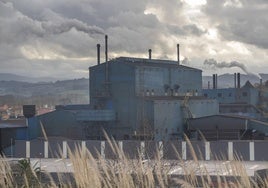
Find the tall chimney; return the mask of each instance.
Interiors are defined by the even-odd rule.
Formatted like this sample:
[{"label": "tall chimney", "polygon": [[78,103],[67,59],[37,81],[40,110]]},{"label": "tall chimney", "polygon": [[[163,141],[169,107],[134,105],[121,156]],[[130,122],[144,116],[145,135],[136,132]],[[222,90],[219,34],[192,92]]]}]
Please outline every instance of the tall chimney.
[{"label": "tall chimney", "polygon": [[218,89],[218,77],[216,73],[215,76],[215,88]]},{"label": "tall chimney", "polygon": [[[105,81],[108,85],[109,80],[109,76],[108,71],[109,67],[108,62],[108,37],[109,36],[105,35],[105,59],[106,63],[105,70]],[[108,89],[107,90],[108,92]]]},{"label": "tall chimney", "polygon": [[240,73],[237,73],[237,88],[240,88]]},{"label": "tall chimney", "polygon": [[97,44],[97,63],[99,66],[100,62],[100,44]]},{"label": "tall chimney", "polygon": [[215,83],[216,79],[215,81],[216,77],[215,79],[215,74],[213,74],[213,89],[216,89],[216,81]]},{"label": "tall chimney", "polygon": [[107,63],[108,59],[108,37],[109,36],[105,35],[105,60]]},{"label": "tall chimney", "polygon": [[234,73],[234,88],[236,88],[237,87],[236,80],[237,75],[238,74]]},{"label": "tall chimney", "polygon": [[177,44],[177,55],[178,65],[180,65],[180,46],[181,45]]},{"label": "tall chimney", "polygon": [[151,59],[152,51],[151,49],[148,50],[149,54],[149,59]]}]

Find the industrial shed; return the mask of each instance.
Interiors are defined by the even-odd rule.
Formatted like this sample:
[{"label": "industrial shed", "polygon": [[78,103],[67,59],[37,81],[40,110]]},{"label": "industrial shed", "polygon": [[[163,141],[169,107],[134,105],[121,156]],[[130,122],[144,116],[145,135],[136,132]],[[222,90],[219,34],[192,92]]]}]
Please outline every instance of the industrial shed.
[{"label": "industrial shed", "polygon": [[213,115],[211,116],[201,117],[199,118],[189,119],[188,124],[188,130],[191,134],[191,136],[198,139],[215,140],[230,140],[253,139],[265,139],[267,135],[268,131],[268,124],[251,118],[241,116],[219,115]]},{"label": "industrial shed", "polygon": [[[12,120],[1,120],[0,123],[0,153],[6,150],[13,144],[16,139],[20,137],[20,135],[22,132],[22,130],[26,130],[26,120],[24,119],[16,119]],[[6,154],[9,152],[5,152]]]}]

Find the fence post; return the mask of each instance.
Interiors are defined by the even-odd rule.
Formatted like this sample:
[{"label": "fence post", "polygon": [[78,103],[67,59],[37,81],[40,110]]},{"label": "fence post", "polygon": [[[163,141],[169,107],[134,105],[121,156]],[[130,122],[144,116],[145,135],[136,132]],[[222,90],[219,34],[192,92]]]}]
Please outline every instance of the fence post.
[{"label": "fence post", "polygon": [[158,142],[159,155],[160,159],[162,159],[164,155],[163,150],[163,142],[161,141]]},{"label": "fence post", "polygon": [[187,153],[186,142],[184,141],[182,141],[182,158],[183,160],[187,160]]},{"label": "fence post", "polygon": [[141,157],[144,161],[145,157],[145,142],[143,141],[142,140],[140,144],[142,145],[140,145]]},{"label": "fence post", "polygon": [[63,141],[63,156],[62,157],[66,159],[67,157],[67,141]]},{"label": "fence post", "polygon": [[234,159],[233,154],[233,142],[228,142],[228,160],[233,160]]},{"label": "fence post", "polygon": [[81,142],[81,148],[84,155],[86,152],[86,142],[84,141]]},{"label": "fence post", "polygon": [[48,141],[44,141],[44,158],[48,158]]},{"label": "fence post", "polygon": [[30,158],[30,141],[26,141],[26,158]]},{"label": "fence post", "polygon": [[205,160],[210,160],[210,142],[205,142]]},{"label": "fence post", "polygon": [[123,151],[123,142],[121,141],[119,141],[118,144],[120,151],[124,152]]},{"label": "fence post", "polygon": [[101,156],[104,160],[105,158],[105,141],[101,141]]},{"label": "fence post", "polygon": [[255,155],[254,142],[249,142],[249,146],[250,156],[250,161],[254,161],[255,159]]}]

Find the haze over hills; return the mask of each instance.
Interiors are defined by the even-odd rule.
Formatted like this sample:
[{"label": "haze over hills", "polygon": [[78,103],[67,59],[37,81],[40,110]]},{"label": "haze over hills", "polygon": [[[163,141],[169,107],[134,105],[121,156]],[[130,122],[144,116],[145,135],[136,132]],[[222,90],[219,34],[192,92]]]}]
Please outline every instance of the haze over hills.
[{"label": "haze over hills", "polygon": [[23,76],[15,74],[7,73],[0,73],[0,81],[14,81],[27,82],[31,83],[44,82],[53,82],[59,80],[66,80],[63,78],[45,77],[31,77]]},{"label": "haze over hills", "polygon": [[70,104],[84,104],[88,103],[88,90],[89,86],[88,83],[88,79],[82,78],[78,79],[68,80],[49,82],[42,82],[32,83],[19,81],[15,79],[21,78],[16,76],[12,78],[10,82],[8,77],[8,81],[4,80],[0,81],[0,105],[7,104],[11,105],[34,104],[41,106],[46,104],[50,106]]}]

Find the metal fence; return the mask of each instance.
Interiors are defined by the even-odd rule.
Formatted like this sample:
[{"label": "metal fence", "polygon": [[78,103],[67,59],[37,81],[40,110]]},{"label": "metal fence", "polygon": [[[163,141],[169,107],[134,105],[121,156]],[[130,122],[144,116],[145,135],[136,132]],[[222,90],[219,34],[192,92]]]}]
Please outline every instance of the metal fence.
[{"label": "metal fence", "polygon": [[153,159],[160,158],[168,160],[175,160],[179,159],[186,160],[191,160],[195,159],[202,160],[230,160],[237,159],[247,161],[267,161],[268,159],[268,141],[213,141],[209,142],[197,141],[193,141],[190,143],[183,141],[156,142],[152,141],[134,141],[130,140],[124,141],[117,141],[113,143],[105,141],[97,141],[93,140],[81,141],[64,141],[60,140],[46,141],[36,140],[32,141],[16,140],[12,157],[21,158],[69,158],[69,152],[75,151],[76,149],[87,150],[96,158],[101,156],[107,159],[114,159],[118,157],[118,150],[123,151],[125,156],[130,159],[136,159],[141,156],[144,159]]}]

